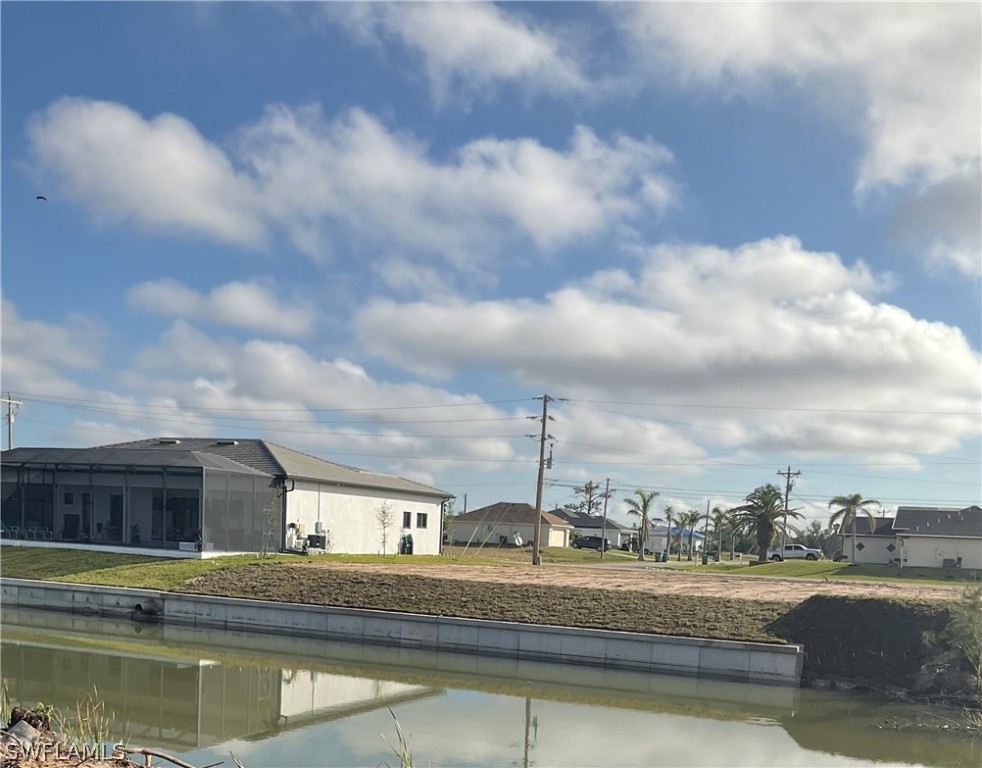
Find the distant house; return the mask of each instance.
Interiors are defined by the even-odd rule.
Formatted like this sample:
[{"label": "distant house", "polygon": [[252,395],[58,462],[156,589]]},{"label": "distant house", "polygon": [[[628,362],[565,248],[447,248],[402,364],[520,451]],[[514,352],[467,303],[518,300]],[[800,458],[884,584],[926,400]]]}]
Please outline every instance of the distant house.
[{"label": "distant house", "polygon": [[603,516],[595,516],[563,509],[555,509],[550,513],[570,524],[576,533],[582,536],[593,536],[604,537],[610,540],[614,547],[619,547],[629,544],[634,531],[630,527],[617,523],[610,519],[604,520]]},{"label": "distant house", "polygon": [[901,565],[909,567],[954,567],[982,569],[982,507],[975,505],[961,509],[904,506],[898,507],[893,527],[899,546]]},{"label": "distant house", "polygon": [[[861,516],[839,530],[840,542],[839,550],[844,558],[856,563],[879,564],[890,564],[899,560],[899,544],[894,529],[894,517],[877,517],[873,519],[873,529],[871,530],[869,517]],[[855,557],[852,556],[853,532],[855,526]]]},{"label": "distant house", "polygon": [[681,540],[681,547],[683,552],[688,552],[690,531],[692,535],[692,545],[693,553],[702,551],[704,535],[697,530],[693,530],[687,527],[671,526],[671,541],[669,541],[669,528],[664,525],[657,526],[651,525],[649,529],[646,550],[653,553],[668,551],[670,545],[674,547]]},{"label": "distant house", "polygon": [[443,503],[451,494],[410,480],[337,464],[260,439],[157,438],[90,448],[18,448],[2,452],[0,521],[4,540],[42,546],[65,546],[132,551],[132,547],[165,555],[199,557],[232,552],[277,551],[292,541],[307,541],[312,547],[344,553],[373,553],[381,551],[381,531],[377,513],[382,504],[388,504],[393,519],[387,531],[387,550],[394,553],[404,533],[412,533],[415,554],[436,554],[440,552]]},{"label": "distant house", "polygon": [[[511,544],[519,537],[524,544],[532,545],[536,534],[536,509],[527,503],[514,503],[501,502],[455,516],[450,523],[449,538],[453,544],[486,545]],[[565,547],[569,545],[573,526],[550,512],[542,512],[540,525],[542,538],[541,546]]]}]

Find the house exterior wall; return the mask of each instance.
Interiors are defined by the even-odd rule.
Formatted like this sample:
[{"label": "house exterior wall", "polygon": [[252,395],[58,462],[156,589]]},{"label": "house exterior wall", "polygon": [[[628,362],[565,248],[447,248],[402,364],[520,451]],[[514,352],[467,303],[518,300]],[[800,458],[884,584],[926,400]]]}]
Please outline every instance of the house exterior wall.
[{"label": "house exterior wall", "polygon": [[[294,523],[302,527],[305,535],[315,533],[319,522],[328,538],[328,551],[339,553],[362,554],[382,553],[382,531],[377,517],[380,506],[386,501],[391,505],[392,521],[386,532],[385,553],[390,554],[398,552],[400,539],[404,533],[412,533],[414,554],[439,555],[441,542],[442,502],[431,497],[384,495],[380,492],[347,488],[342,491],[336,486],[298,480],[287,494],[287,524]],[[410,525],[404,529],[405,515],[408,511]]]},{"label": "house exterior wall", "polygon": [[[512,544],[512,533],[517,532],[521,536],[523,545],[531,546],[535,537],[535,524],[491,523],[475,521],[454,521],[450,537],[451,542],[456,544],[487,545],[498,545],[504,537],[505,543]],[[542,524],[543,545],[562,547],[569,546],[571,529]]]},{"label": "house exterior wall", "polygon": [[[624,531],[620,529],[608,528],[605,535],[615,547],[619,547],[624,543],[630,540],[631,535],[631,531]],[[604,536],[604,530],[602,526],[597,527],[577,527],[573,530],[583,536]]]},{"label": "house exterior wall", "polygon": [[885,536],[866,536],[857,534],[855,558],[852,557],[852,534],[843,534],[841,538],[841,552],[846,559],[857,564],[890,564],[901,555],[899,543],[895,537]]},{"label": "house exterior wall", "polygon": [[936,537],[902,536],[903,565],[907,567],[943,567],[944,560],[962,558],[961,568],[982,569],[982,537]]}]

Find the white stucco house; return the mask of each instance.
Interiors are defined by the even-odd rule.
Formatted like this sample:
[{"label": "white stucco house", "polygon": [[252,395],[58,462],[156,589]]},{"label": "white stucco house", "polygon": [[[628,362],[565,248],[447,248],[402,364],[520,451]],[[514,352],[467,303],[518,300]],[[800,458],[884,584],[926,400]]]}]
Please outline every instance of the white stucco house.
[{"label": "white stucco house", "polygon": [[415,481],[338,464],[260,439],[155,438],[90,448],[18,448],[2,452],[2,530],[3,542],[48,546],[151,550],[146,553],[198,557],[239,552],[277,551],[291,542],[306,542],[314,549],[357,554],[382,552],[382,533],[378,511],[385,504],[392,520],[386,531],[386,551],[395,553],[406,534],[412,534],[414,554],[439,554],[442,540],[443,502],[452,495]]},{"label": "white stucco house", "polygon": [[609,518],[605,520],[602,516],[590,515],[563,509],[555,509],[549,513],[571,525],[574,531],[582,536],[595,536],[609,539],[612,545],[618,548],[628,545],[635,531],[629,527],[618,523]]},{"label": "white stucco house", "polygon": [[[872,527],[869,518],[861,516],[839,530],[840,542],[839,549],[843,559],[859,564],[891,564],[899,561],[900,554],[899,549],[900,545],[894,530],[894,517],[874,517]],[[853,554],[853,544],[855,540],[855,554]],[[853,527],[855,527],[855,538],[853,534]]]},{"label": "white stucco house", "polygon": [[974,505],[966,508],[936,508],[905,506],[898,507],[893,527],[899,546],[899,563],[905,567],[950,567],[982,569],[982,507]]},{"label": "white stucco house", "polygon": [[[475,546],[486,545],[511,545],[519,538],[525,546],[532,546],[536,533],[536,509],[527,503],[514,503],[500,502],[492,505],[454,516],[450,524],[449,539],[454,544]],[[540,528],[542,537],[541,546],[565,547],[569,545],[573,527],[563,520],[548,512],[542,512]]]}]

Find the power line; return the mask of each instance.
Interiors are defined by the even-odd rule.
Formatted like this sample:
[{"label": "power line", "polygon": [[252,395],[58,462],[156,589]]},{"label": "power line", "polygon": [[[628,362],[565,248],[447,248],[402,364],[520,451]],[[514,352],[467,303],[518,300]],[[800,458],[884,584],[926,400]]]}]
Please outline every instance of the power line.
[{"label": "power line", "polygon": [[608,405],[622,405],[650,407],[704,408],[708,409],[731,410],[790,411],[794,412],[839,413],[902,415],[943,415],[976,416],[980,415],[978,411],[965,412],[961,411],[915,410],[857,409],[831,408],[818,408],[783,406],[759,406],[706,404],[616,401],[596,400],[570,400],[571,403],[584,403]]},{"label": "power line", "polygon": [[[353,408],[286,408],[280,409],[264,407],[247,408],[243,407],[230,407],[222,408],[216,407],[172,405],[157,403],[139,407],[166,409],[191,409],[200,411],[233,412],[254,412],[313,413],[382,412],[400,410],[411,410],[468,407],[487,405],[496,405],[526,402],[533,398],[511,399],[491,401],[480,400],[472,402],[435,404],[428,405],[388,406]],[[25,393],[21,395],[24,399],[49,404],[58,404],[70,407],[69,403],[88,403],[98,405],[116,405],[115,401],[49,396],[38,394]]]}]

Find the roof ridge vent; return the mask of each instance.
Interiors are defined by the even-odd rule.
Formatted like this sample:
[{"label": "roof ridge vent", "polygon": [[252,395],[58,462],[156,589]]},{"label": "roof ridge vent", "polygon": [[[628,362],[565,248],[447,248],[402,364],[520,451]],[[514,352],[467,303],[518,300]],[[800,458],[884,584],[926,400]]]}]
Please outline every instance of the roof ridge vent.
[{"label": "roof ridge vent", "polygon": [[160,445],[176,445],[181,443],[181,440],[176,438],[161,438],[156,442]]},{"label": "roof ridge vent", "polygon": [[238,440],[217,440],[215,444],[217,446],[233,446],[238,445]]}]

